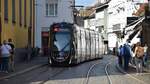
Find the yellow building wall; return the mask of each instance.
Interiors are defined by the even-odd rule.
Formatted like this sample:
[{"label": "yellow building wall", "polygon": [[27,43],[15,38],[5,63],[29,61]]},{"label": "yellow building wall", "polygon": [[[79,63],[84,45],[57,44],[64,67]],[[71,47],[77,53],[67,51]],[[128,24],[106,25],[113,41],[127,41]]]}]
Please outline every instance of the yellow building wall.
[{"label": "yellow building wall", "polygon": [[26,4],[27,2],[26,7],[26,21],[27,25],[25,27],[24,20],[24,0],[22,0],[22,24],[20,27],[19,16],[20,18],[19,13],[19,0],[15,0],[15,7],[16,21],[15,19],[16,23],[13,23],[12,20],[12,0],[8,0],[8,22],[4,20],[4,0],[1,0],[1,12],[2,10],[1,14],[2,28],[1,37],[1,41],[5,40],[9,40],[7,39],[10,38],[12,39],[14,43],[16,48],[22,48],[26,46],[27,46],[28,42],[28,29],[30,21],[30,0],[25,0],[27,1]]}]

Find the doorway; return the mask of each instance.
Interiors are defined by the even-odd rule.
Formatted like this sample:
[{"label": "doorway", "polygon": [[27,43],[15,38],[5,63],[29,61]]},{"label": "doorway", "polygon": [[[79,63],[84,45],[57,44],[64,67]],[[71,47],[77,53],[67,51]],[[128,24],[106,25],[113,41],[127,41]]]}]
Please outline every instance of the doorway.
[{"label": "doorway", "polygon": [[44,56],[48,56],[48,51],[49,53],[48,49],[49,37],[49,32],[42,32],[42,49]]}]

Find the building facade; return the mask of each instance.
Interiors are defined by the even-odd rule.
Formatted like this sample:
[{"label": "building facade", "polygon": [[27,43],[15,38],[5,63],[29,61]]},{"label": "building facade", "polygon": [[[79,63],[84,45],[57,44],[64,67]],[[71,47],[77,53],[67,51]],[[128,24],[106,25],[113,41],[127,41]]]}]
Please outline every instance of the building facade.
[{"label": "building facade", "polygon": [[0,40],[2,44],[3,40],[8,40],[10,38],[12,39],[14,43],[16,48],[23,48],[29,44],[29,43],[33,45],[34,42],[33,37],[34,39],[33,34],[34,33],[32,33],[34,29],[33,12],[34,8],[33,6],[34,2],[34,0],[0,0]]},{"label": "building facade", "polygon": [[[118,45],[122,45],[120,44],[125,42],[122,42],[121,38],[123,31],[126,27],[128,25],[138,19],[139,18],[135,15],[134,14],[140,6],[141,5],[137,4],[137,0],[111,0],[109,4],[108,11],[108,33],[109,47],[111,48],[118,47]],[[114,38],[116,39],[111,39]]]},{"label": "building facade", "polygon": [[51,24],[61,22],[67,22],[72,23],[74,22],[73,11],[74,8],[73,8],[75,1],[76,0],[35,0],[36,5],[35,8],[36,17],[35,18],[35,29],[36,27],[35,34],[35,46],[39,47],[40,48],[44,47],[43,48],[48,46],[48,41],[49,35],[48,37],[49,33],[48,35],[49,29]]},{"label": "building facade", "polygon": [[106,26],[107,22],[105,21],[107,21],[107,17],[104,16],[108,16],[106,14],[107,7],[108,7],[107,3],[103,4],[98,5],[100,6],[90,7],[92,8],[87,10],[92,10],[94,11],[90,13],[88,17],[85,18],[84,23],[84,28],[90,28],[88,29],[99,31],[101,34],[104,30],[105,28],[106,30]]}]

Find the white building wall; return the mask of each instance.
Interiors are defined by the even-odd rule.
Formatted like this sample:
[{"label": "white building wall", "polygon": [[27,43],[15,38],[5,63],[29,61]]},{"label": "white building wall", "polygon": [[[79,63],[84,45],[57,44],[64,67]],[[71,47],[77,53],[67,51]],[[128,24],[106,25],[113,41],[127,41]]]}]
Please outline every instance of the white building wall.
[{"label": "white building wall", "polygon": [[109,16],[108,23],[108,30],[109,32],[113,32],[112,27],[113,29],[113,25],[120,24],[123,29],[126,25],[126,22],[127,18],[126,20],[127,15],[126,10],[126,0],[112,0],[111,2],[110,0],[108,11],[108,16],[109,14],[108,18]]},{"label": "white building wall", "polygon": [[108,29],[111,29],[108,31],[112,32],[112,29],[113,25],[117,24],[121,24],[121,31],[122,29],[123,28],[127,25],[127,17],[133,17],[134,16],[133,13],[136,12],[139,7],[140,6],[135,4],[138,2],[134,2],[133,4],[132,0],[131,1],[127,0],[129,1],[125,0],[111,0],[109,4],[108,12],[109,14],[108,18],[109,16],[108,25]]},{"label": "white building wall", "polygon": [[87,29],[95,30],[96,20],[95,18],[91,19],[88,19],[84,20],[84,28],[89,28]]},{"label": "white building wall", "polygon": [[104,11],[102,11],[97,13],[96,14],[96,19],[101,18],[103,19],[104,17]]},{"label": "white building wall", "polygon": [[104,11],[100,11],[102,12],[95,13],[95,18],[89,19],[84,20],[84,28],[87,28],[98,31],[96,28],[96,27],[100,26],[104,26]]},{"label": "white building wall", "polygon": [[111,33],[109,34],[108,35],[108,42],[109,40],[108,45],[110,50],[114,50],[113,49],[115,46],[116,48],[117,38],[116,34],[112,33]]},{"label": "white building wall", "polygon": [[34,0],[36,1],[35,4],[35,46],[41,48],[41,23],[40,25],[42,18],[41,19],[42,16],[44,11],[42,10],[44,6],[43,3],[44,2],[46,1],[44,0]]},{"label": "white building wall", "polygon": [[[118,39],[117,41],[117,36],[113,34],[115,34],[116,33],[112,33],[110,32],[117,31],[123,31],[123,28],[125,28],[127,24],[127,17],[133,17],[132,13],[133,14],[135,11],[136,13],[136,8],[140,7],[131,1],[133,0],[129,1],[130,0],[126,1],[128,0],[111,0],[109,4],[108,12],[109,16],[107,17],[109,17],[108,22],[108,31],[110,35],[108,36],[113,35],[110,37],[114,38],[114,40],[110,39],[109,40],[109,44],[112,43],[117,43]],[[114,25],[117,25],[115,24],[120,24],[120,27],[119,28],[115,28],[119,30],[113,30]],[[108,46],[110,47],[116,47],[116,44],[112,45],[112,44]]]},{"label": "white building wall", "polygon": [[39,47],[40,49],[41,47],[41,43],[42,39],[41,36],[42,38],[41,33],[43,31],[49,31],[49,28],[51,24],[58,22],[68,22],[73,23],[73,13],[72,9],[74,8],[70,7],[73,5],[73,1],[75,0],[58,0],[58,11],[57,16],[46,16],[46,1],[50,2],[52,1],[56,1],[54,0],[36,0],[36,2],[37,2],[35,6],[36,8],[36,14],[35,23],[36,21],[35,26],[36,30],[35,31],[35,46]]}]

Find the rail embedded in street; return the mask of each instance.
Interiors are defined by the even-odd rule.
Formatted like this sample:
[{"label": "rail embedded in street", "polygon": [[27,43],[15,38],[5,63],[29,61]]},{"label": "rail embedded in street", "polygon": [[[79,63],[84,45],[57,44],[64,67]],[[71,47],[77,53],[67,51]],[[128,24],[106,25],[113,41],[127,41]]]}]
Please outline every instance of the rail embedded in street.
[{"label": "rail embedded in street", "polygon": [[[97,62],[91,66],[88,71],[86,77],[84,84],[89,84],[90,74],[94,67],[101,63],[102,62]],[[110,60],[111,61],[106,64],[104,69],[109,82],[109,84],[113,84],[109,75],[108,70],[108,68],[107,70],[108,66],[113,62],[111,62],[113,58]]]}]

